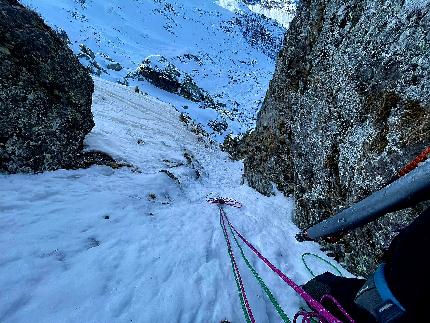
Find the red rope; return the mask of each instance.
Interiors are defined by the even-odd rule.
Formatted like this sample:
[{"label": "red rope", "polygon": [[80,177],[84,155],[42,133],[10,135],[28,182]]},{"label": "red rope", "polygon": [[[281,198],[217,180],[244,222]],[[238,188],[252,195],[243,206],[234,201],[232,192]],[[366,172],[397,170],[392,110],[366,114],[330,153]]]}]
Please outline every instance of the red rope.
[{"label": "red rope", "polygon": [[418,165],[428,159],[430,154],[430,146],[429,146],[420,153],[414,160],[409,163],[398,172],[398,177],[401,177],[407,174],[413,170],[418,167]]}]

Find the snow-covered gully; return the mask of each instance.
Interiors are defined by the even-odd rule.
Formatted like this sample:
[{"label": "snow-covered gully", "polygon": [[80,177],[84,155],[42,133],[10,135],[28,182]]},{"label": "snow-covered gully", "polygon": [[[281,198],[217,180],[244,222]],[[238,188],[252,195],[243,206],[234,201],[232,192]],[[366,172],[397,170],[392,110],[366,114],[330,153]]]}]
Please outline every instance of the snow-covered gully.
[{"label": "snow-covered gully", "polygon": [[[85,140],[89,150],[101,150],[134,167],[117,169],[101,166],[71,171],[62,170],[33,175],[0,175],[0,322],[219,322],[223,320],[242,322],[243,318],[224,238],[219,222],[219,208],[206,202],[209,197],[228,196],[243,202],[243,208],[228,208],[228,219],[277,267],[300,285],[312,277],[301,260],[302,253],[311,252],[324,257],[317,244],[310,242],[298,243],[294,238],[298,230],[292,223],[293,202],[281,195],[264,197],[245,185],[241,185],[242,163],[232,161],[216,145],[193,133],[180,120],[180,114],[174,108],[151,97],[135,93],[128,88],[95,78],[96,88],[93,99],[93,110],[96,126]],[[288,316],[292,317],[302,305],[300,298],[248,249],[244,249],[247,257],[274,295]],[[247,267],[239,259],[239,265],[256,322],[281,322],[278,314]],[[333,270],[322,261],[308,264],[315,273]],[[342,274],[349,276],[342,268]]]}]

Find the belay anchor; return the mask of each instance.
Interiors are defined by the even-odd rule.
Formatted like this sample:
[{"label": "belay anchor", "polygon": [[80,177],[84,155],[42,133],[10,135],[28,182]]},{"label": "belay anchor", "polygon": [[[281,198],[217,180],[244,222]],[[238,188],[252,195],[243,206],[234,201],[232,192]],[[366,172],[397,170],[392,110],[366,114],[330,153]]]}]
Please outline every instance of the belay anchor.
[{"label": "belay anchor", "polygon": [[243,206],[239,201],[229,198],[219,197],[215,197],[217,198],[210,198],[206,201],[211,204],[222,205],[227,205],[239,208],[243,207]]}]

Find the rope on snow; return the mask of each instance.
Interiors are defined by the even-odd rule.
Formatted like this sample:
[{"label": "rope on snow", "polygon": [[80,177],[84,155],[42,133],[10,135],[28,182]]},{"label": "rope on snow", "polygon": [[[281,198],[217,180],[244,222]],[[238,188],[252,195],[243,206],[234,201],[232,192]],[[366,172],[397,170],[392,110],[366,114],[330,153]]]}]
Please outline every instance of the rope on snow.
[{"label": "rope on snow", "polygon": [[[281,318],[285,323],[291,323],[291,322],[277,301],[273,294],[264,282],[255,269],[251,264],[245,255],[245,254],[237,239],[235,234],[230,225],[229,224],[229,228],[235,242],[240,251],[241,255],[247,266],[257,280],[263,290],[266,294],[272,304]],[[222,217],[225,213],[225,212],[220,206],[220,216]]]},{"label": "rope on snow", "polygon": [[243,283],[241,277],[234,255],[228,235],[225,224],[222,214],[220,214],[220,224],[222,228],[227,245],[228,252],[230,259],[234,276],[236,283],[241,304],[245,319],[249,323],[256,323],[254,318],[248,301]]},{"label": "rope on snow", "polygon": [[257,250],[230,222],[226,214],[224,212],[224,216],[227,222],[238,235],[241,239],[262,261],[298,294],[309,304],[309,306],[315,310],[321,318],[328,322],[333,323],[343,323],[335,317],[317,301],[287,276],[279,269],[274,265]]},{"label": "rope on snow", "polygon": [[316,274],[311,270],[306,261],[305,258],[306,257],[312,256],[312,257],[316,258],[329,265],[339,274],[339,276],[343,277],[343,276],[340,270],[333,264],[329,261],[315,254],[311,253],[303,253],[301,257],[304,264],[309,273],[314,277],[316,277]]},{"label": "rope on snow", "polygon": [[[227,245],[228,251],[230,257],[232,268],[245,318],[248,323],[255,323],[255,321],[246,294],[245,290],[235,258],[226,227],[226,222],[246,264],[253,274],[281,317],[287,323],[291,323],[269,289],[245,256],[244,252],[237,239],[235,232],[243,242],[273,271],[297,293],[302,297],[313,310],[312,312],[300,311],[295,315],[293,322],[295,323],[300,316],[304,317],[301,322],[310,323],[317,319],[321,322],[336,323],[341,323],[342,321],[333,316],[321,303],[326,300],[332,301],[347,319],[351,323],[355,323],[354,320],[334,297],[330,295],[324,295],[319,302],[314,299],[266,258],[238,231],[230,221],[222,206],[227,205],[233,206],[238,208],[243,207],[241,203],[233,199],[217,198],[211,198],[207,202],[218,205],[220,212],[220,224],[222,228]],[[313,276],[313,274],[303,258],[307,255],[314,256],[326,262],[337,270],[341,276],[341,272],[334,265],[322,258],[313,254],[307,253],[301,256],[305,265]]]}]

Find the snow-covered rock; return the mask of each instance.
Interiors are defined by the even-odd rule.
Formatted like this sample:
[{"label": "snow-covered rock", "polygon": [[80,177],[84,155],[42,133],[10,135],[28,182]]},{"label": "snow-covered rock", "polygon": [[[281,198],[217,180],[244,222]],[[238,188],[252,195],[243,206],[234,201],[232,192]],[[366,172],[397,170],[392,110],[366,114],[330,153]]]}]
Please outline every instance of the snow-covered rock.
[{"label": "snow-covered rock", "polygon": [[213,102],[213,100],[208,93],[199,87],[194,81],[190,75],[180,70],[171,63],[164,57],[160,55],[152,55],[144,60],[137,70],[137,71],[128,75],[127,79],[134,78],[139,81],[143,81],[147,80],[157,87],[169,92],[178,94],[194,102]]}]

